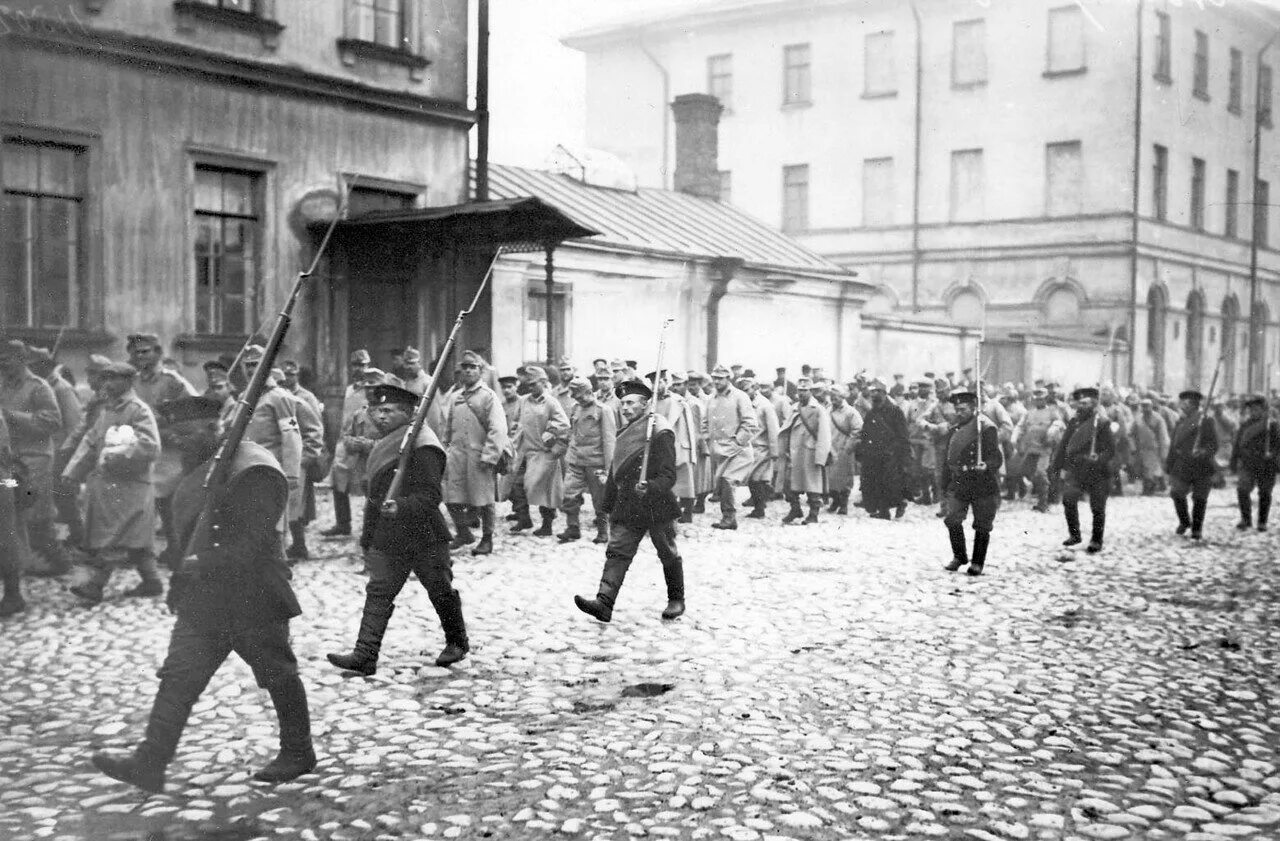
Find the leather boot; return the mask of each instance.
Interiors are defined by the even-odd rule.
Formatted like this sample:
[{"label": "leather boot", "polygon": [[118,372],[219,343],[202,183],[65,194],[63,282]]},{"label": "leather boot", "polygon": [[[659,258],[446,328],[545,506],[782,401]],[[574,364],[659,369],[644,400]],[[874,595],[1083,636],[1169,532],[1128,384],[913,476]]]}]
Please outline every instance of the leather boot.
[{"label": "leather boot", "polygon": [[624,580],[629,563],[623,559],[607,558],[598,589],[597,597],[590,599],[575,595],[574,601],[578,609],[602,622],[610,622],[617,596]]},{"label": "leather boot", "polygon": [[495,515],[495,506],[491,504],[480,508],[478,513],[482,532],[480,541],[472,550],[471,554],[475,556],[492,554],[493,548],[492,540],[493,536]]},{"label": "leather boot", "polygon": [[268,687],[278,720],[280,749],[277,756],[266,766],[252,775],[255,780],[274,783],[286,782],[313,771],[317,763],[311,737],[309,710],[305,689],[300,679],[296,676]]},{"label": "leather boot", "polygon": [[532,534],[540,537],[551,536],[553,533],[553,524],[556,514],[555,509],[542,506],[540,506],[539,510],[541,517],[541,525]]},{"label": "leather boot", "polygon": [[557,535],[558,541],[564,543],[576,541],[581,538],[579,511],[565,511],[566,521],[566,529]]},{"label": "leather boot", "polygon": [[91,761],[98,770],[110,777],[150,792],[161,793],[165,787],[165,771],[175,752],[189,715],[202,687],[197,687],[177,681],[173,678],[162,678],[142,741],[134,751],[101,751],[94,754]]},{"label": "leather boot", "polygon": [[695,505],[695,498],[681,498],[679,502],[681,514],[677,522],[683,524],[689,524],[693,522],[692,516]]},{"label": "leather boot", "polygon": [[4,598],[0,598],[0,618],[17,614],[25,610],[26,605],[21,593],[21,574],[15,559],[12,563],[12,568],[4,572],[3,577]]},{"label": "leather boot", "polygon": [[468,511],[466,506],[458,504],[451,504],[446,506],[455,527],[455,535],[449,545],[450,552],[463,547],[475,541],[475,537],[470,528],[471,515]]},{"label": "leather boot", "polygon": [[712,524],[712,529],[729,530],[736,530],[737,526],[736,519],[733,514],[727,513],[723,513],[720,521]]},{"label": "leather boot", "polygon": [[464,659],[470,650],[460,595],[456,590],[451,590],[438,596],[431,596],[431,600],[436,610],[445,634],[445,647],[435,659],[435,665],[439,667],[449,666]]},{"label": "leather boot", "polygon": [[973,550],[967,574],[971,576],[977,576],[983,573],[986,556],[991,533],[975,531],[973,545]]},{"label": "leather boot", "polygon": [[295,560],[309,560],[309,555],[305,533],[305,523],[299,520],[289,523],[291,542],[285,554],[288,559]]},{"label": "leather boot", "polygon": [[1201,539],[1203,524],[1205,517],[1207,506],[1207,499],[1201,498],[1193,498],[1192,502],[1191,523],[1191,538],[1195,540]]},{"label": "leather boot", "polygon": [[809,512],[807,517],[802,522],[803,525],[815,524],[819,522],[818,517],[819,511],[821,507],[821,499],[818,495],[814,494],[809,496],[808,504]]},{"label": "leather boot", "polygon": [[1185,496],[1171,496],[1179,524],[1176,530],[1176,534],[1181,535],[1185,534],[1191,527],[1191,520]]},{"label": "leather boot", "polygon": [[1086,549],[1087,553],[1094,554],[1100,552],[1102,548],[1105,529],[1105,514],[1099,513],[1094,516],[1092,523],[1091,539]]},{"label": "leather boot", "polygon": [[836,513],[840,504],[840,493],[837,491],[829,493],[829,503],[827,509],[827,513]]},{"label": "leather boot", "polygon": [[367,676],[374,674],[383,638],[390,618],[394,611],[394,605],[381,600],[375,601],[367,597],[354,650],[349,654],[331,653],[326,656],[329,662],[338,668]]},{"label": "leather boot", "polygon": [[965,536],[962,526],[952,526],[948,525],[949,540],[953,554],[953,558],[943,569],[954,572],[969,563],[968,553]]},{"label": "leather boot", "polygon": [[1259,495],[1257,521],[1256,529],[1260,532],[1265,532],[1267,529],[1267,524],[1271,502],[1271,495],[1269,491],[1265,494],[1260,491]]},{"label": "leather boot", "polygon": [[1240,522],[1236,526],[1237,530],[1246,531],[1252,527],[1252,505],[1250,494],[1242,489],[1237,489],[1237,501],[1241,516]]},{"label": "leather boot", "polygon": [[767,483],[757,481],[749,483],[749,487],[751,493],[749,501],[752,506],[752,510],[744,516],[747,518],[754,519],[763,519],[766,515],[765,507],[767,503],[768,493],[768,487]]},{"label": "leather boot", "polygon": [[674,619],[682,615],[685,611],[685,599],[684,579],[682,561],[679,557],[673,561],[663,565],[664,577],[667,589],[668,602],[661,615],[664,620]]},{"label": "leather boot", "polygon": [[846,490],[844,491],[838,492],[838,504],[836,513],[840,515],[847,515],[848,513],[849,500],[851,491]]},{"label": "leather boot", "polygon": [[349,494],[333,491],[332,495],[335,518],[335,525],[320,532],[322,537],[335,537],[351,535],[351,511]]},{"label": "leather boot", "polygon": [[1082,540],[1080,529],[1078,502],[1069,502],[1065,500],[1062,502],[1064,515],[1068,529],[1068,539],[1063,542],[1063,546],[1071,546],[1079,544]]},{"label": "leather boot", "polygon": [[513,512],[515,516],[515,522],[511,529],[511,534],[516,534],[524,530],[533,528],[533,523],[530,516],[529,506],[525,505],[516,508]]},{"label": "leather boot", "polygon": [[696,495],[692,508],[692,513],[699,514],[703,514],[707,512],[705,506],[707,494],[704,493]]},{"label": "leather boot", "polygon": [[610,539],[610,535],[608,519],[602,516],[597,518],[596,523],[597,533],[592,542],[599,545],[605,545],[609,543]]},{"label": "leather boot", "polygon": [[782,524],[790,524],[803,517],[804,515],[799,502],[799,498],[798,494],[788,494],[787,496],[790,507],[789,513],[782,518]]}]

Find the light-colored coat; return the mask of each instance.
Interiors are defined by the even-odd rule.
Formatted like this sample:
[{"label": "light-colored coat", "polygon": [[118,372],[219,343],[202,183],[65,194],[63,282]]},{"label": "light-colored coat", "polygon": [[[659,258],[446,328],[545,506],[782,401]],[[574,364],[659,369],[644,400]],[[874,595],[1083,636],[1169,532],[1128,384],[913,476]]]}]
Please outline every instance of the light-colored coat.
[{"label": "light-colored coat", "polygon": [[671,424],[675,435],[675,453],[676,481],[673,487],[673,492],[680,500],[695,497],[700,430],[697,418],[697,411],[691,401],[671,391],[657,400],[657,412]]},{"label": "light-colored coat", "polygon": [[806,405],[798,405],[779,434],[782,451],[782,478],[784,491],[807,493],[826,493],[828,489],[826,470],[832,455],[832,429],[830,413],[825,406],[813,399]]},{"label": "light-colored coat", "polygon": [[541,507],[559,508],[563,501],[563,475],[561,460],[566,452],[569,432],[569,422],[559,401],[548,390],[540,397],[526,395],[521,400],[513,446],[516,454],[516,467],[524,466],[524,486],[529,504]]},{"label": "light-colored coat", "polygon": [[755,460],[754,449],[752,445],[758,426],[755,409],[746,394],[731,385],[725,394],[713,393],[708,400],[703,422],[710,450],[714,485],[723,479],[735,484],[744,482],[751,473]]},{"label": "light-colored coat", "polygon": [[299,420],[298,399],[283,389],[275,386],[266,389],[259,400],[245,432],[245,438],[267,449],[278,461],[288,481],[289,493],[286,521],[291,522],[302,518],[304,511],[303,472],[304,440]]},{"label": "light-colored coat", "polygon": [[441,441],[447,457],[443,491],[445,503],[479,506],[493,505],[496,499],[495,468],[502,454],[511,452],[508,423],[501,398],[481,382],[467,389],[455,384],[441,399],[443,419]]},{"label": "light-colored coat", "polygon": [[349,435],[372,440],[378,437],[371,429],[371,423],[366,417],[357,423],[355,416],[367,407],[367,398],[364,388],[352,384],[347,387],[343,399],[339,440],[335,448],[334,460],[331,468],[330,479],[335,492],[363,495],[365,491],[365,459],[369,451],[353,452],[349,450],[345,440]]},{"label": "light-colored coat", "polygon": [[832,448],[834,459],[827,476],[829,488],[833,491],[844,491],[852,488],[856,474],[855,448],[862,425],[862,415],[853,407],[844,402],[831,411],[832,431]]},{"label": "light-colored coat", "polygon": [[140,372],[136,378],[135,391],[137,396],[152,409],[160,429],[161,452],[154,469],[155,494],[160,498],[170,497],[183,475],[182,455],[175,445],[167,442],[160,407],[168,401],[198,394],[192,385],[183,377],[175,372],[157,366],[148,372]]},{"label": "light-colored coat", "polygon": [[[152,410],[135,392],[129,391],[117,401],[104,404],[78,444],[62,474],[66,477],[85,484],[82,500],[87,549],[93,551],[108,549],[153,549],[155,534],[155,491],[152,472],[161,450],[158,427]],[[135,441],[116,455],[104,455],[105,442],[110,429],[131,426]]]},{"label": "light-colored coat", "polygon": [[1139,411],[1134,417],[1130,430],[1130,437],[1134,447],[1133,456],[1143,478],[1148,480],[1162,478],[1164,474],[1164,462],[1169,448],[1169,437],[1168,428],[1162,415],[1154,410],[1148,414]]},{"label": "light-colored coat", "polygon": [[752,443],[754,454],[754,462],[747,481],[773,482],[776,459],[781,455],[779,440],[780,422],[772,402],[757,393],[751,400],[756,413],[758,427]]}]

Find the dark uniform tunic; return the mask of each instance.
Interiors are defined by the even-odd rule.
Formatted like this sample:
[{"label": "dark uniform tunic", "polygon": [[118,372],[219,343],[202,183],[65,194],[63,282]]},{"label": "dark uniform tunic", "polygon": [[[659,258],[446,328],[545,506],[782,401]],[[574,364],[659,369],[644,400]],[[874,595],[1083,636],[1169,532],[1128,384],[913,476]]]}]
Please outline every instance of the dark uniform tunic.
[{"label": "dark uniform tunic", "polygon": [[1266,526],[1280,457],[1280,427],[1267,415],[1242,422],[1235,436],[1228,468],[1237,473],[1237,492],[1243,515],[1249,511],[1249,498],[1253,489],[1257,487],[1259,499],[1258,526]]},{"label": "dark uniform tunic", "polygon": [[[1170,445],[1165,464],[1166,472],[1170,478],[1170,496],[1185,497],[1189,492],[1195,500],[1206,500],[1210,492],[1215,471],[1214,455],[1219,447],[1214,421],[1199,410],[1191,414],[1180,417],[1170,435]],[[1197,441],[1197,427],[1200,435]]]},{"label": "dark uniform tunic", "polygon": [[681,515],[680,507],[673,490],[676,479],[674,430],[665,418],[657,417],[652,439],[645,494],[639,494],[635,487],[640,480],[645,439],[650,416],[646,414],[629,424],[618,434],[612,467],[605,484],[600,510],[608,515],[612,534],[606,550],[606,577],[616,571],[619,587],[644,535],[648,534],[664,567],[681,563],[675,541],[676,537],[675,520]]},{"label": "dark uniform tunic", "polygon": [[973,527],[976,532],[991,532],[1000,500],[999,473],[1003,460],[997,427],[982,420],[981,446],[984,469],[978,470],[978,437],[974,418],[964,423],[950,427],[945,436],[944,451],[946,455],[941,470],[941,479],[944,496],[946,516],[944,522],[949,528],[961,526],[971,507],[973,512]]},{"label": "dark uniform tunic", "polygon": [[1106,507],[1111,485],[1111,465],[1115,452],[1115,445],[1109,422],[1099,416],[1095,410],[1087,416],[1075,415],[1067,423],[1065,430],[1050,462],[1050,476],[1056,476],[1060,470],[1065,473],[1062,489],[1062,498],[1069,531],[1073,537],[1079,535],[1078,505],[1080,498],[1087,493],[1093,521],[1093,537],[1100,542],[1104,530]]}]

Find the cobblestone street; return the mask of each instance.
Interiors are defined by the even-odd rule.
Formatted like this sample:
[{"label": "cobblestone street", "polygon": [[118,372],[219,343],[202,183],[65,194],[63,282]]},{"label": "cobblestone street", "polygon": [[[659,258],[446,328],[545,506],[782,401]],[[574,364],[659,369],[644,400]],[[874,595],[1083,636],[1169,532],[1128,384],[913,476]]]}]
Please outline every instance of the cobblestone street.
[{"label": "cobblestone street", "polygon": [[57,581],[30,581],[28,612],[3,623],[6,655],[0,663],[0,838],[114,839],[664,837],[698,838],[1215,839],[1280,837],[1280,710],[1273,705],[1280,624],[1276,534],[1236,533],[1233,491],[1214,491],[1203,546],[1175,536],[1168,498],[1113,498],[1105,553],[1064,552],[1061,513],[1037,514],[1017,502],[998,517],[985,577],[946,573],[947,538],[932,509],[915,508],[897,522],[823,514],[819,525],[781,527],[779,502],[766,522],[745,521],[735,533],[712,532],[710,515],[682,528],[690,609],[682,619],[664,624],[661,569],[646,542],[623,590],[612,624],[599,624],[573,608],[573,593],[593,594],[604,556],[600,546],[502,534],[492,557],[454,556],[473,646],[470,657],[452,670],[427,667],[443,640],[425,593],[411,581],[392,623],[376,677],[343,677],[323,656],[351,646],[359,619],[364,580],[352,541],[322,541],[312,526],[312,560],[294,568],[305,614],[292,624],[322,761],[317,773],[272,789],[247,778],[275,754],[276,725],[268,698],[237,659],[223,666],[197,707],[169,775],[169,794],[150,797],[96,773],[87,759],[96,748],[131,746],[142,734],[172,620],[160,600],[121,600],[134,574],[119,573],[104,605],[82,609]]}]

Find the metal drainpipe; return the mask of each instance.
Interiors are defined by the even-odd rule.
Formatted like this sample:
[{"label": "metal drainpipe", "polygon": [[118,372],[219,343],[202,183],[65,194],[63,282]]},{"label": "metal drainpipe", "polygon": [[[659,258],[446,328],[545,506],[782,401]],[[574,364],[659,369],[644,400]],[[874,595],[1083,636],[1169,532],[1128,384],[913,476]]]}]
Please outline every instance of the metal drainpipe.
[{"label": "metal drainpipe", "polygon": [[554,269],[553,256],[555,244],[546,244],[545,249],[545,263],[546,323],[546,340],[547,362],[548,366],[554,366],[555,362],[554,333]]},{"label": "metal drainpipe", "polygon": [[912,220],[912,271],[911,288],[913,313],[919,313],[920,224],[921,163],[922,145],[922,122],[923,50],[922,21],[916,4],[913,0],[911,8],[916,24],[915,108],[914,121],[914,154]]},{"label": "metal drainpipe", "polygon": [[1143,93],[1143,16],[1145,8],[1145,0],[1139,0],[1137,8],[1137,33],[1135,75],[1135,107],[1132,187],[1131,242],[1130,263],[1131,286],[1128,338],[1129,342],[1128,365],[1128,384],[1133,386],[1136,374],[1136,330],[1138,299],[1139,222],[1141,180],[1140,175]]},{"label": "metal drainpipe", "polygon": [[744,263],[740,258],[725,258],[714,259],[711,264],[712,278],[707,303],[706,328],[707,332],[706,367],[708,371],[715,366],[718,356],[719,334],[719,312],[720,302],[727,293],[727,289],[736,272]]},{"label": "metal drainpipe", "polygon": [[474,197],[476,201],[489,201],[489,185],[488,172],[489,150],[489,0],[479,0],[478,9],[476,102],[477,120],[477,139],[476,178],[474,188]]},{"label": "metal drainpipe", "polygon": [[[1258,294],[1258,257],[1259,239],[1257,230],[1259,193],[1261,124],[1261,68],[1262,57],[1280,35],[1278,30],[1258,52],[1255,65],[1258,70],[1255,82],[1253,155],[1252,170],[1253,179],[1251,209],[1252,207],[1250,254],[1249,293],[1250,302],[1249,317],[1250,331],[1246,378],[1249,390],[1253,391],[1259,360],[1259,349],[1265,353],[1265,323],[1259,327],[1256,313]],[[1257,334],[1260,328],[1263,333],[1260,339]]]},{"label": "metal drainpipe", "polygon": [[662,137],[661,141],[662,157],[662,185],[664,189],[669,188],[671,175],[669,164],[670,106],[671,102],[670,85],[670,75],[667,70],[650,51],[641,38],[637,37],[637,44],[644,55],[657,69],[662,79],[663,102],[661,107],[662,119]]}]

